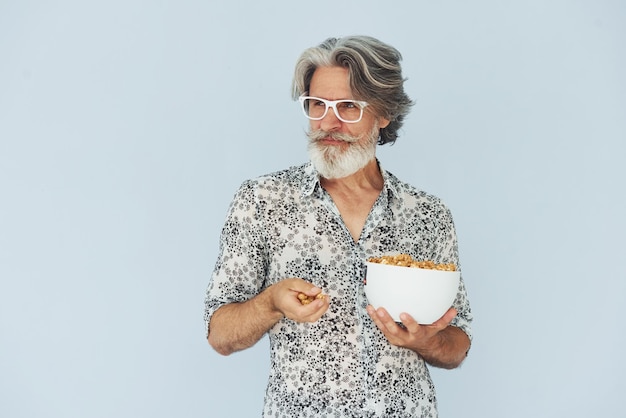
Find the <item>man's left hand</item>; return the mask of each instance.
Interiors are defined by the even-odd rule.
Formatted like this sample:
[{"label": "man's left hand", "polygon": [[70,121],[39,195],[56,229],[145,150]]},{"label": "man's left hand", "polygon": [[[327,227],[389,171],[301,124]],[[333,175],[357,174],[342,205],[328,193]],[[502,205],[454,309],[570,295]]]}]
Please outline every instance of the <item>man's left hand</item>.
[{"label": "man's left hand", "polygon": [[432,324],[428,325],[421,325],[408,314],[403,312],[400,316],[401,324],[397,323],[384,308],[374,309],[372,305],[368,305],[367,312],[376,325],[386,337],[390,344],[411,349],[419,353],[431,351],[436,349],[436,345],[440,343],[438,334],[449,326],[458,312],[452,307],[438,320]]}]

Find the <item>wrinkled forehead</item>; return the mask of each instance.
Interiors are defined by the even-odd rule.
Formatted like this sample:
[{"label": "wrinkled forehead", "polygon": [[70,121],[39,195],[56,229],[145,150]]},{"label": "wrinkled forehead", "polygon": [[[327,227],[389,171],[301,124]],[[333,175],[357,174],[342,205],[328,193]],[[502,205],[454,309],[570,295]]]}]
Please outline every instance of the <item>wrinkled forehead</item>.
[{"label": "wrinkled forehead", "polygon": [[318,67],[313,74],[309,86],[308,95],[330,100],[353,99],[353,93],[350,85],[349,70],[342,67]]}]

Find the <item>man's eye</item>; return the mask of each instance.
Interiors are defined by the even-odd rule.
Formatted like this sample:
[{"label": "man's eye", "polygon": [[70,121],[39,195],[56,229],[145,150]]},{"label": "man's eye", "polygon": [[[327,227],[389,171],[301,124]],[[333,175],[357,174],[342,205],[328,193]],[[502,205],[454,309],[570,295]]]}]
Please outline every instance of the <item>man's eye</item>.
[{"label": "man's eye", "polygon": [[348,109],[353,109],[357,108],[357,104],[351,101],[346,101],[344,102],[340,102],[338,105],[343,108]]}]

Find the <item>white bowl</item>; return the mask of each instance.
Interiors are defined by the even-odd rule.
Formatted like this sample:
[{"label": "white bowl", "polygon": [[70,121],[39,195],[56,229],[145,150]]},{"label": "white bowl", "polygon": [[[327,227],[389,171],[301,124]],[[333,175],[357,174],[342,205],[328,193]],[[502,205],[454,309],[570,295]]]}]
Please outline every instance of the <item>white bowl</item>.
[{"label": "white bowl", "polygon": [[367,262],[366,282],[364,287],[369,303],[375,308],[384,307],[396,321],[400,322],[400,313],[404,312],[410,314],[419,324],[431,324],[442,317],[452,305],[457,295],[460,278],[460,272],[425,269]]}]

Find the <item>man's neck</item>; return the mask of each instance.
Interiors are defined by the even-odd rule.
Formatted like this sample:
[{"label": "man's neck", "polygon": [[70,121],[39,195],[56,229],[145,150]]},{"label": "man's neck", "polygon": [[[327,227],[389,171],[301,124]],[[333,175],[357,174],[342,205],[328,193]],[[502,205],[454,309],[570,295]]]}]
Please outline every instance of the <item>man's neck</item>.
[{"label": "man's neck", "polygon": [[384,182],[376,159],[374,158],[365,166],[356,172],[343,178],[333,179],[320,178],[320,184],[326,189],[332,189],[338,191],[349,192],[353,193],[360,190],[382,190]]}]

